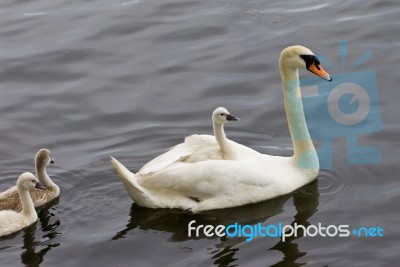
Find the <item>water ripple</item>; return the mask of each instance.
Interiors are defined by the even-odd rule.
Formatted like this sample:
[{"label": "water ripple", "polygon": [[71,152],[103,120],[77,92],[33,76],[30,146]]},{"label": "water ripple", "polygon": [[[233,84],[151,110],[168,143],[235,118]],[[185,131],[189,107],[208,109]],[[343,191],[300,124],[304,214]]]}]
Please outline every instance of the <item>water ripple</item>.
[{"label": "water ripple", "polygon": [[[337,195],[341,193],[343,191],[348,187],[348,185],[340,175],[336,172],[332,170],[329,170],[321,169],[317,178],[318,190],[319,195],[322,197],[327,197]],[[300,191],[303,193],[309,195],[314,194],[314,192],[310,192],[308,191],[309,187],[305,187]]]}]

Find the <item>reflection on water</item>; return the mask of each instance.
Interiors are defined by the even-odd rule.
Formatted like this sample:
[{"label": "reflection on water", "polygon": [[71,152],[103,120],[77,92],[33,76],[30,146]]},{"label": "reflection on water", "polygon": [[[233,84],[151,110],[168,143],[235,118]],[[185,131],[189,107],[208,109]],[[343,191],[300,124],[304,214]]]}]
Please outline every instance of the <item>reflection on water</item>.
[{"label": "reflection on water", "polygon": [[[190,221],[196,220],[196,224],[225,225],[237,222],[243,224],[255,224],[259,222],[263,222],[268,218],[282,212],[284,203],[289,199],[289,195],[268,201],[249,205],[242,207],[209,211],[196,214],[187,211],[166,209],[152,209],[141,207],[133,203],[130,212],[130,219],[126,227],[115,235],[111,240],[117,240],[121,238],[125,238],[129,231],[136,229],[149,230],[155,230],[172,233],[171,241],[182,241],[192,239],[195,237],[188,237],[187,226]],[[198,238],[209,238],[203,235]]]},{"label": "reflection on water", "polygon": [[[292,227],[295,223],[306,227],[310,224],[308,220],[317,211],[319,202],[318,182],[316,181],[289,195],[263,202],[235,208],[209,211],[197,214],[179,210],[159,209],[151,209],[145,208],[132,204],[130,211],[130,218],[125,228],[117,232],[112,238],[113,242],[126,237],[132,231],[136,229],[150,231],[154,230],[171,233],[171,242],[179,242],[192,239],[215,239],[215,237],[208,237],[203,234],[198,237],[189,237],[187,227],[190,221],[196,220],[196,225],[228,225],[234,223],[253,225],[258,223],[269,224],[268,219],[273,217],[283,212],[283,206],[289,199],[293,199],[293,203],[296,209],[296,213],[293,218]],[[229,238],[225,236],[219,239],[210,255],[215,266],[235,266],[234,262],[238,259],[235,254],[239,251],[237,245],[245,242],[246,237],[241,237]],[[298,237],[289,237],[283,243],[281,240],[268,250],[279,250],[283,255],[282,260],[271,266],[300,266],[298,260],[307,253],[298,250],[298,244],[294,241],[301,237],[302,233],[300,230]],[[185,246],[185,250],[191,251],[191,248]],[[303,193],[304,189],[308,194]]]},{"label": "reflection on water", "polygon": [[[293,227],[296,223],[298,225],[302,225],[306,227],[310,225],[309,219],[311,218],[318,209],[319,201],[318,180],[307,185],[301,189],[296,191],[293,195],[293,203],[296,209],[296,213],[293,221],[291,224]],[[284,256],[281,261],[270,266],[278,267],[291,266],[301,266],[307,264],[307,262],[301,262],[300,258],[307,254],[307,252],[301,252],[295,240],[301,238],[303,234],[303,230],[300,230],[297,236],[291,236],[286,239],[285,238],[285,242],[280,241],[274,246],[269,250],[276,250],[282,252]],[[309,193],[307,194],[301,193],[305,189]]]},{"label": "reflection on water", "polygon": [[[51,249],[58,247],[61,243],[55,242],[60,234],[56,231],[58,226],[60,225],[60,220],[54,220],[54,214],[51,213],[49,209],[43,208],[38,213],[38,222],[23,230],[24,233],[23,238],[23,248],[24,250],[21,254],[21,262],[28,266],[40,266],[40,263],[42,263],[45,256]],[[43,234],[41,238],[37,238],[38,233]],[[42,231],[36,231],[39,225]]]}]

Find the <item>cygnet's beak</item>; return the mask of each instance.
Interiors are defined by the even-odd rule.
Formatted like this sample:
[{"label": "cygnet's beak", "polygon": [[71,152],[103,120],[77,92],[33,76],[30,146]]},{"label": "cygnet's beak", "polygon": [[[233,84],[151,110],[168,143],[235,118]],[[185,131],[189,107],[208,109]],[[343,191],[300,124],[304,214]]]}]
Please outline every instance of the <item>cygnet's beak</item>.
[{"label": "cygnet's beak", "polygon": [[43,185],[41,183],[37,182],[35,186],[35,188],[41,189],[42,190],[46,190],[47,188]]},{"label": "cygnet's beak", "polygon": [[227,120],[230,121],[239,121],[239,118],[236,117],[230,114],[227,115]]},{"label": "cygnet's beak", "polygon": [[55,159],[51,158],[50,164],[54,164],[54,160]]}]

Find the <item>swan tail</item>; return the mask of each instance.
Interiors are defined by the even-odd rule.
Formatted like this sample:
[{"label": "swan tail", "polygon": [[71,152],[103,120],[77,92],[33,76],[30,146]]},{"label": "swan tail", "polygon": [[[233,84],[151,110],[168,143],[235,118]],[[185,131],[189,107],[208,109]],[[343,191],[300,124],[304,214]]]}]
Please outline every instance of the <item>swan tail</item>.
[{"label": "swan tail", "polygon": [[123,165],[117,160],[113,157],[111,157],[111,161],[113,166],[119,175],[120,178],[125,188],[129,195],[134,201],[136,203],[142,206],[152,206],[150,205],[149,204],[150,200],[148,195],[145,189],[141,186],[140,186],[134,173],[131,172]]}]

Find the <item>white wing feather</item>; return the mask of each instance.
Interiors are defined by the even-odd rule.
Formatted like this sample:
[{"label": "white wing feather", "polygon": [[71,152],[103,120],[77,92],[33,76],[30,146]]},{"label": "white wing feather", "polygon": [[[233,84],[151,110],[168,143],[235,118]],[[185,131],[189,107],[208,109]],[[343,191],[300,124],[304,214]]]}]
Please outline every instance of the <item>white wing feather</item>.
[{"label": "white wing feather", "polygon": [[171,148],[167,151],[159,156],[155,158],[146,164],[139,170],[138,174],[144,175],[160,171],[167,167],[173,163],[178,162],[188,162],[186,161],[190,155],[190,162],[195,162],[210,159],[208,151],[204,151],[204,147],[208,148],[212,148],[214,154],[218,153],[219,149],[218,145],[213,136],[205,135],[192,135],[187,137],[186,136],[184,143],[179,144]]}]

